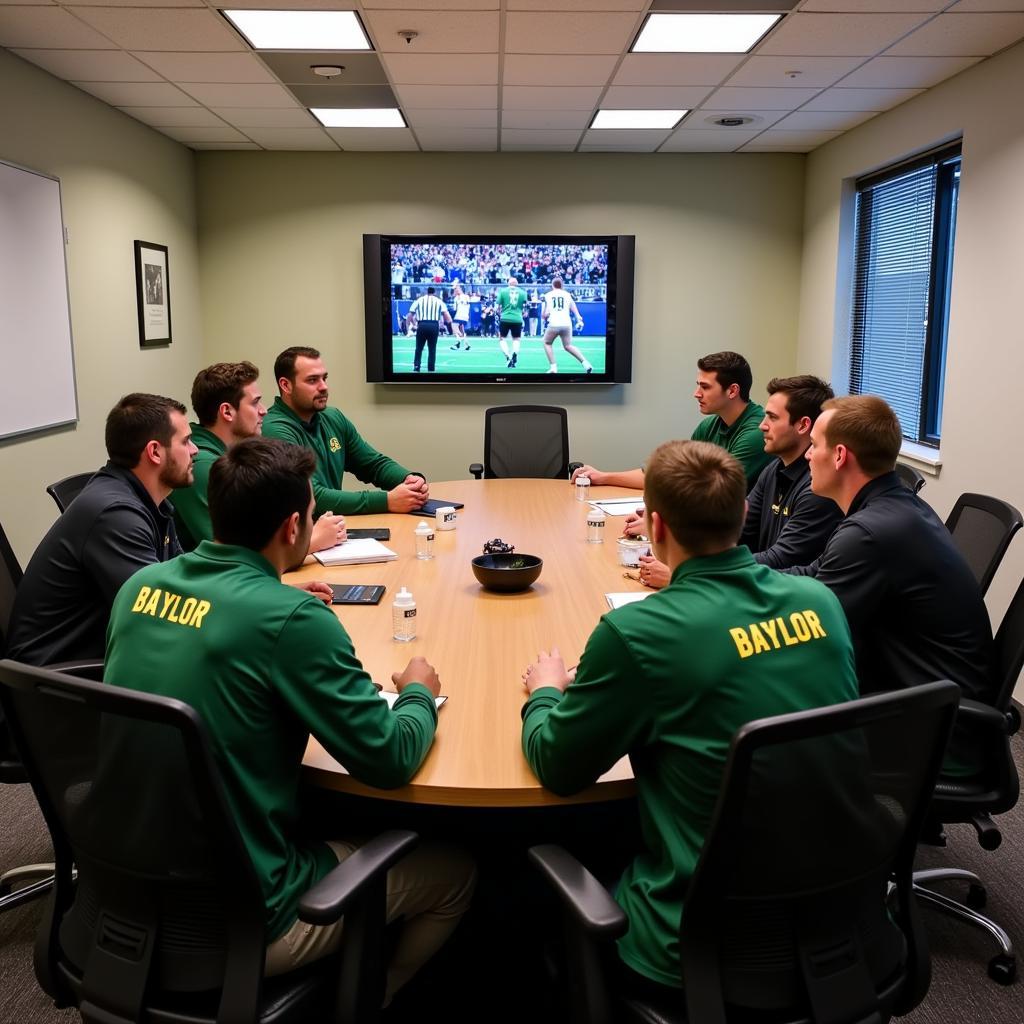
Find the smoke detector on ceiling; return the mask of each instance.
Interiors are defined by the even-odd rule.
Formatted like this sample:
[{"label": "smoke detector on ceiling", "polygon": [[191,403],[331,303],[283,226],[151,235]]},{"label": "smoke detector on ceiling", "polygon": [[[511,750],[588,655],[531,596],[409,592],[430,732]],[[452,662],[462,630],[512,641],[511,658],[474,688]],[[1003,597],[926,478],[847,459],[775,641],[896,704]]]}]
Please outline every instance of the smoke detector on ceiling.
[{"label": "smoke detector on ceiling", "polygon": [[313,73],[328,80],[341,75],[345,68],[339,65],[313,65],[309,67]]},{"label": "smoke detector on ceiling", "polygon": [[744,126],[759,122],[762,118],[752,115],[730,114],[718,114],[705,118],[706,123],[719,127],[731,128]]}]

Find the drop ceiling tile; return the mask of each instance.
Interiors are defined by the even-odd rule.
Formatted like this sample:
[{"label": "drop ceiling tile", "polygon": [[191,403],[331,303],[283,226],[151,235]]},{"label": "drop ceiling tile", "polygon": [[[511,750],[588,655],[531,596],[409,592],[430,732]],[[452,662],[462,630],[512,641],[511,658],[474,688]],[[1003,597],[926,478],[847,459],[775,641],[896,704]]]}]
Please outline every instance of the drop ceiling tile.
[{"label": "drop ceiling tile", "polygon": [[510,153],[527,152],[574,152],[577,147],[573,144],[526,143],[528,144],[516,143],[509,143],[503,141],[501,147],[502,152]]},{"label": "drop ceiling tile", "polygon": [[[255,151],[261,148],[257,144],[250,142],[215,143],[199,142],[188,142],[184,143],[194,150],[204,150],[227,151],[246,150]],[[163,129],[163,134],[169,134],[168,129]]]},{"label": "drop ceiling tile", "polygon": [[595,153],[613,153],[652,154],[658,149],[656,145],[638,141],[631,145],[623,144],[613,144],[609,142],[597,143],[582,143],[578,148],[578,152]]},{"label": "drop ceiling tile", "polygon": [[928,88],[958,73],[982,59],[978,57],[897,57],[883,56],[874,58],[842,80],[842,87],[851,87],[903,89],[910,88]]},{"label": "drop ceiling tile", "polygon": [[[288,85],[324,86],[329,80],[331,84],[388,84],[388,78],[381,62],[380,55],[374,52],[333,51],[296,52],[276,51],[259,51],[259,59],[280,81]],[[311,67],[318,65],[343,66],[342,75],[328,80],[314,73]],[[183,80],[200,81],[205,79],[192,78]]]},{"label": "drop ceiling tile", "polygon": [[510,53],[536,54],[541,53],[560,54],[567,49],[579,54],[620,54],[630,43],[638,25],[638,16],[631,13],[556,12],[546,13],[509,12],[506,17],[505,52]]},{"label": "drop ceiling tile", "polygon": [[[363,0],[361,7],[366,10],[401,10],[414,11],[425,10],[429,11],[448,10],[471,11],[495,11],[499,9],[499,0]],[[266,0],[271,4],[273,0]],[[326,4],[331,0],[324,0]]]},{"label": "drop ceiling tile", "polygon": [[810,131],[819,130],[847,131],[877,115],[873,112],[818,112],[801,110],[786,116],[775,125],[777,129]]},{"label": "drop ceiling tile", "polygon": [[262,84],[237,84],[182,82],[180,87],[202,104],[212,107],[250,107],[273,108],[293,108],[298,105],[291,93],[280,85]]},{"label": "drop ceiling tile", "polygon": [[81,7],[76,9],[76,15],[106,35],[118,45],[129,50],[178,51],[239,51],[247,49],[240,37],[230,28],[224,19],[208,9],[144,9],[97,7]]},{"label": "drop ceiling tile", "polygon": [[951,13],[940,15],[889,50],[886,56],[988,56],[1020,40],[1024,35],[1024,13]]},{"label": "drop ceiling tile", "polygon": [[591,129],[583,137],[582,144],[588,146],[615,146],[634,147],[642,151],[651,151],[663,142],[670,134],[669,130],[638,129],[640,130],[616,129],[595,130]]},{"label": "drop ceiling tile", "polygon": [[196,82],[246,84],[271,84],[277,81],[255,54],[236,52],[208,53],[138,51],[134,55],[164,77],[175,82]]},{"label": "drop ceiling tile", "polygon": [[350,0],[244,0],[244,2],[219,3],[215,6],[231,9],[237,8],[248,9],[293,10],[355,10],[358,5]]},{"label": "drop ceiling tile", "polygon": [[424,86],[414,85],[399,85],[394,88],[404,109],[421,108],[497,109],[497,87],[487,86],[474,87],[439,85]]},{"label": "drop ceiling tile", "polygon": [[577,135],[588,126],[593,114],[592,109],[578,110],[527,110],[505,109],[502,114],[502,129],[519,130],[576,130]]},{"label": "drop ceiling tile", "polygon": [[60,0],[63,6],[73,7],[92,6],[150,8],[154,7],[167,8],[205,7],[203,0]]},{"label": "drop ceiling tile", "polygon": [[398,102],[392,89],[387,84],[367,85],[295,85],[289,86],[290,91],[300,105],[307,108],[322,107],[342,107],[389,108],[397,106]]},{"label": "drop ceiling tile", "polygon": [[[748,109],[739,109],[728,111],[713,111],[700,109],[691,111],[676,131],[711,130],[720,133],[738,134],[744,131],[761,131],[787,116],[787,111],[762,111],[755,113]],[[716,120],[729,116],[738,117],[753,117],[753,122],[740,126],[717,126],[713,124]]]},{"label": "drop ceiling tile", "polygon": [[0,9],[0,46],[6,47],[90,49],[116,49],[115,44],[67,11],[57,7],[45,6],[14,6],[2,5]]},{"label": "drop ceiling tile", "polygon": [[318,151],[322,150],[337,151],[338,144],[322,130],[318,128],[248,128],[246,134],[263,148],[272,150],[307,151]]},{"label": "drop ceiling tile", "polygon": [[327,129],[327,133],[346,151],[372,151],[376,152],[393,151],[418,151],[419,148],[413,135],[408,129]]},{"label": "drop ceiling tile", "polygon": [[802,154],[810,152],[819,146],[809,146],[805,144],[789,145],[768,142],[764,144],[759,137],[736,152],[743,154],[756,154],[761,153],[768,154],[772,153],[779,154],[785,153]]},{"label": "drop ceiling tile", "polygon": [[497,149],[497,130],[469,129],[464,130],[432,128],[416,131],[422,149],[434,151],[493,151]]},{"label": "drop ceiling tile", "polygon": [[389,53],[381,57],[393,83],[403,84],[444,85],[496,85],[498,81],[498,54],[448,53],[441,54]]},{"label": "drop ceiling tile", "polygon": [[658,152],[731,152],[753,139],[759,134],[759,130],[739,129],[704,129],[678,130],[663,143]]},{"label": "drop ceiling tile", "polygon": [[[469,53],[496,53],[498,49],[499,12],[449,11],[378,11],[365,11],[365,21],[373,36],[377,49],[382,52],[447,53],[465,51]],[[420,34],[409,44],[397,34],[400,30],[413,29]]]},{"label": "drop ceiling tile", "polygon": [[516,10],[529,11],[548,11],[554,8],[560,11],[570,12],[581,11],[589,12],[608,11],[620,12],[627,11],[639,12],[645,10],[648,5],[647,0],[507,0],[506,9],[510,11]]},{"label": "drop ceiling tile", "polygon": [[194,100],[173,85],[165,82],[145,83],[102,82],[72,82],[72,84],[113,106],[124,107],[132,106],[147,107],[180,107],[196,105]]},{"label": "drop ceiling tile", "polygon": [[497,127],[497,109],[433,109],[407,109],[406,114],[409,125],[415,129],[445,127],[462,129],[469,128],[488,128],[493,129]]},{"label": "drop ceiling tile", "polygon": [[248,128],[290,128],[317,127],[318,124],[311,114],[300,108],[267,109],[232,107],[218,107],[213,111],[224,120],[244,130]]},{"label": "drop ceiling tile", "polygon": [[154,127],[210,127],[223,128],[223,121],[211,112],[199,106],[183,107],[149,107],[128,106],[118,108],[130,116]]},{"label": "drop ceiling tile", "polygon": [[1024,11],[1024,0],[959,0],[959,2],[952,5],[947,13],[1017,11]]},{"label": "drop ceiling tile", "polygon": [[806,151],[817,147],[843,134],[840,130],[811,130],[805,131],[783,130],[772,128],[762,133],[756,140],[756,144],[768,144],[781,146],[802,147],[806,146]]},{"label": "drop ceiling tile", "polygon": [[709,86],[685,87],[611,86],[601,100],[600,107],[608,109],[692,109],[698,106],[712,91]]},{"label": "drop ceiling tile", "polygon": [[[830,86],[863,62],[858,57],[764,56],[753,55],[729,80],[729,86],[752,86],[809,88]],[[800,71],[796,77],[790,77],[788,72]]]},{"label": "drop ceiling tile", "polygon": [[7,6],[11,5],[22,6],[56,6],[54,0],[0,0],[0,6]]},{"label": "drop ceiling tile", "polygon": [[601,87],[553,87],[507,86],[502,89],[502,105],[504,109],[541,110],[551,108],[563,110],[593,110],[602,92]]},{"label": "drop ceiling tile", "polygon": [[556,130],[517,128],[507,128],[503,127],[501,135],[502,149],[509,145],[558,145],[575,147],[581,136],[582,130],[570,130],[566,129]]},{"label": "drop ceiling tile", "polygon": [[725,86],[716,90],[701,105],[701,109],[716,111],[769,110],[789,111],[795,109],[815,96],[819,90],[799,88],[762,88]]},{"label": "drop ceiling tile", "polygon": [[187,143],[245,143],[249,142],[246,135],[229,126],[221,124],[215,127],[181,126],[163,126],[160,130],[176,140]]},{"label": "drop ceiling tile", "polygon": [[758,55],[835,56],[873,56],[924,22],[930,15],[926,13],[894,14],[813,14],[795,13],[785,18],[783,22],[757,49]]},{"label": "drop ceiling tile", "polygon": [[715,86],[722,82],[746,60],[746,55],[692,54],[626,54],[611,84],[618,85],[671,85],[680,86],[703,85]]},{"label": "drop ceiling tile", "polygon": [[560,55],[556,61],[547,55],[541,56],[529,54],[507,54],[504,60],[503,85],[565,85],[569,86],[604,85],[615,68],[618,57],[611,55]]},{"label": "drop ceiling tile", "polygon": [[801,12],[855,12],[878,13],[922,12],[938,12],[948,5],[949,0],[806,0],[800,8]]},{"label": "drop ceiling tile", "polygon": [[82,82],[155,82],[161,79],[153,70],[123,51],[95,50],[16,49],[11,51],[63,80]]},{"label": "drop ceiling tile", "polygon": [[924,89],[879,89],[834,87],[821,93],[801,108],[806,111],[866,111],[881,112],[892,108],[907,100],[923,93]]}]

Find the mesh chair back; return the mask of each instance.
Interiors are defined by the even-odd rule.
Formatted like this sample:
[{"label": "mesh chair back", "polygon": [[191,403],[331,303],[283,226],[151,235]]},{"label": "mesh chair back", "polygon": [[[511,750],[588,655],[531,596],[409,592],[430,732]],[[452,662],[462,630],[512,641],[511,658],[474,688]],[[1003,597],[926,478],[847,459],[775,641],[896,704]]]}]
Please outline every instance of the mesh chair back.
[{"label": "mesh chair back", "polygon": [[4,651],[15,595],[23,575],[20,565],[1,525],[0,528],[0,656]]},{"label": "mesh chair back", "polygon": [[[186,993],[223,988],[220,1005],[243,1005],[255,1015],[260,995],[264,944],[263,899],[211,757],[204,728],[194,710],[179,701],[139,693],[5,661],[0,662],[0,689],[15,738],[53,839],[57,866],[56,899],[45,962],[36,966],[45,989],[71,986],[76,1004],[100,1008],[112,1020],[139,1020],[141,1001],[155,992]],[[78,868],[77,886],[71,886],[71,863]]]},{"label": "mesh chair back", "polygon": [[895,471],[901,482],[906,487],[913,493],[917,494],[924,486],[926,481],[924,476],[917,469],[904,463],[897,462],[895,466]]},{"label": "mesh chair back", "polygon": [[1002,619],[995,636],[995,669],[1000,686],[996,707],[1004,712],[1010,708],[1012,697],[1024,663],[1024,580],[1022,580]]},{"label": "mesh chair back", "polygon": [[1024,518],[1018,510],[1007,502],[985,495],[964,492],[957,501],[946,522],[955,544],[974,573],[984,596],[1014,535],[1024,524]]},{"label": "mesh chair back", "polygon": [[46,491],[53,498],[62,514],[73,500],[84,488],[95,473],[87,472],[69,476],[47,486]]},{"label": "mesh chair back", "polygon": [[[713,821],[685,901],[681,932],[683,971],[690,1020],[719,1021],[723,1002],[740,1008],[797,1012],[815,1020],[866,1021],[912,992],[911,1005],[928,989],[927,953],[910,918],[913,912],[910,879],[915,846],[953,720],[959,691],[953,683],[942,682],[747,724],[733,740]],[[895,902],[887,904],[887,886],[894,873],[898,883]]]},{"label": "mesh chair back", "polygon": [[484,478],[546,478],[564,479],[568,477],[569,447],[566,409],[559,407],[524,405],[488,408],[485,413],[484,464]]}]

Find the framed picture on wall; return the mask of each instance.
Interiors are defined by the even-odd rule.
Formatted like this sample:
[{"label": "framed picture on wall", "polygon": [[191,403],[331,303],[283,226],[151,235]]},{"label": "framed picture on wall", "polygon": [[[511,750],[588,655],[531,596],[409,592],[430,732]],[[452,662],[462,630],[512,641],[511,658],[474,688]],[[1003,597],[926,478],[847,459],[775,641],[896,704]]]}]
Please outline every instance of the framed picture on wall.
[{"label": "framed picture on wall", "polygon": [[140,348],[167,345],[171,344],[171,313],[169,283],[168,250],[166,246],[135,239],[134,244]]}]

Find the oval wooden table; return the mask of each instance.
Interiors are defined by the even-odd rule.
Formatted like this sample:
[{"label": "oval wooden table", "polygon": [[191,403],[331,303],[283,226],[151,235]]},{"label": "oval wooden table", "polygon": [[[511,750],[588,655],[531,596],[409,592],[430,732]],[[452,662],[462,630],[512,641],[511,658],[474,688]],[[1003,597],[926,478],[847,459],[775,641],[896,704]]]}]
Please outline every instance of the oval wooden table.
[{"label": "oval wooden table", "polygon": [[[631,769],[625,757],[591,787],[568,801],[545,790],[531,773],[520,747],[521,709],[526,697],[520,674],[539,652],[557,645],[569,666],[576,663],[595,624],[608,608],[605,593],[644,589],[623,576],[616,545],[624,518],[608,517],[604,544],[586,542],[586,504],[575,501],[573,486],[563,480],[508,479],[431,483],[431,496],[464,503],[454,531],[435,531],[434,559],[417,560],[413,532],[419,520],[409,514],[350,517],[350,527],[388,526],[392,533],[387,545],[399,555],[397,561],[342,567],[305,566],[286,579],[320,579],[330,583],[384,584],[388,588],[379,606],[334,606],[372,679],[391,690],[391,673],[403,669],[412,655],[422,654],[436,667],[447,702],[440,710],[436,738],[430,752],[411,784],[395,790],[378,790],[355,781],[311,737],[304,761],[307,782],[348,793],[416,803],[471,807],[538,806],[625,798],[634,793]],[[482,589],[472,574],[471,561],[493,537],[514,544],[517,552],[539,555],[545,563],[533,588],[517,594],[497,594]],[[391,635],[391,602],[401,586],[409,587],[417,602],[417,639],[409,643],[394,642]],[[633,496],[636,492],[607,487],[593,489],[592,498]]]}]

